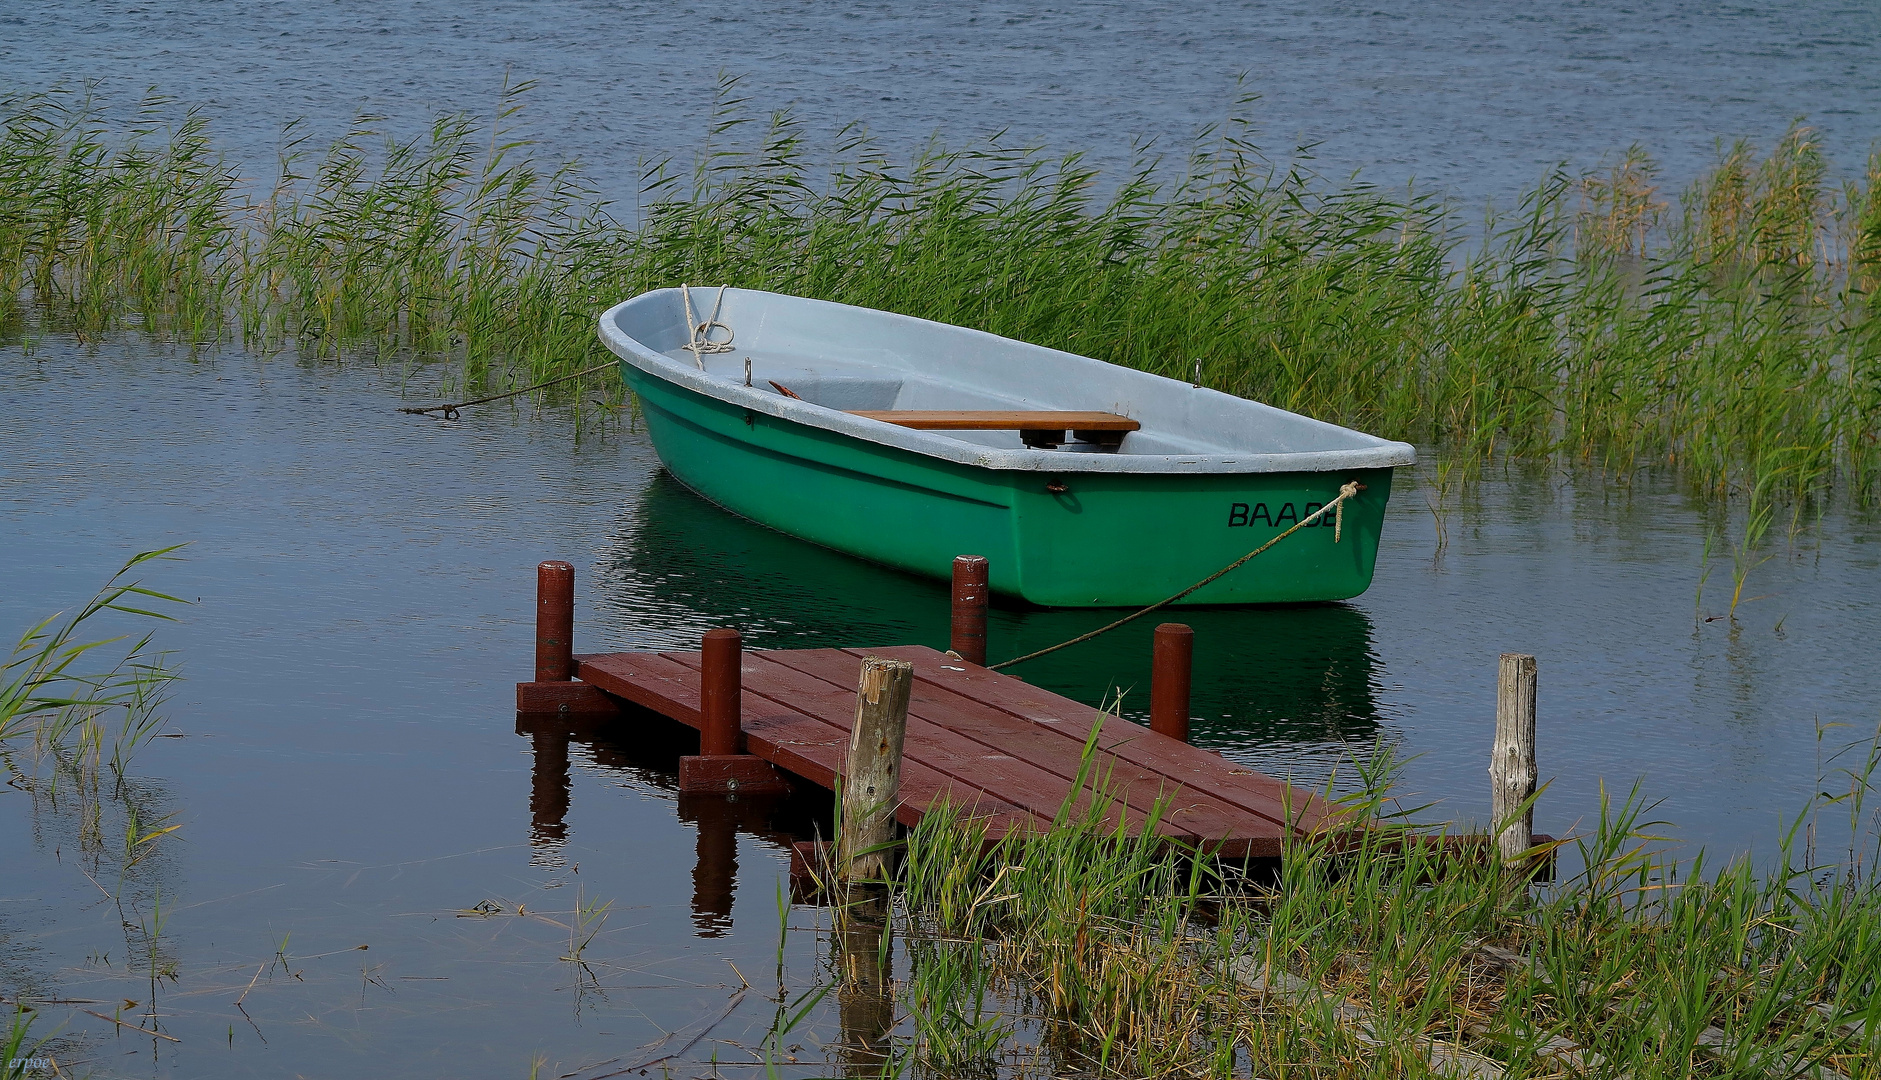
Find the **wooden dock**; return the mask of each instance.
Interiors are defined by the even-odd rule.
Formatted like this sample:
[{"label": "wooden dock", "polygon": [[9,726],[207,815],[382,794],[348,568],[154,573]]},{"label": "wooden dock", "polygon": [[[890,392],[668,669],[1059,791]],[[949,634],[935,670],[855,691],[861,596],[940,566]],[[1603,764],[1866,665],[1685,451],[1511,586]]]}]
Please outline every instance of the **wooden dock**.
[{"label": "wooden dock", "polygon": [[[956,560],[949,651],[917,646],[745,651],[735,629],[708,630],[699,649],[573,654],[573,567],[554,561],[539,566],[536,678],[517,684],[517,732],[535,741],[530,805],[533,842],[552,847],[565,841],[570,741],[587,742],[619,768],[642,752],[663,756],[650,782],[678,792],[679,817],[699,827],[693,916],[703,937],[728,927],[735,888],[738,832],[751,833],[792,852],[792,888],[817,903],[829,852],[803,836],[826,827],[815,801],[764,797],[839,789],[855,755],[859,792],[887,784],[887,802],[862,804],[871,829],[892,828],[886,809],[906,828],[944,805],[984,823],[989,839],[1045,830],[1064,814],[1083,822],[1095,803],[1109,824],[1228,860],[1278,860],[1289,837],[1336,827],[1341,810],[1315,795],[1188,743],[1193,633],[1178,623],[1155,628],[1149,727],[1008,677],[985,665],[987,586],[985,559],[965,555]],[[1438,832],[1396,836],[1391,843],[1435,844],[1462,852],[1479,849],[1540,880],[1552,879],[1557,840],[1532,831],[1532,795],[1536,789],[1534,657],[1506,653],[1501,659],[1493,772],[1500,834]],[[893,706],[874,691],[884,670],[895,672]],[[698,731],[698,753],[689,754],[683,727]],[[900,737],[881,733],[889,714]],[[843,849],[859,841],[845,827]],[[865,737],[851,740],[859,718]],[[883,840],[860,840],[865,852]]]},{"label": "wooden dock", "polygon": [[[848,749],[862,656],[873,655],[913,662],[915,676],[904,746],[899,821],[912,828],[929,809],[948,803],[986,820],[990,835],[1046,827],[1071,797],[1082,772],[1086,783],[1073,805],[1089,802],[1092,786],[1100,786],[1115,798],[1110,817],[1138,831],[1162,803],[1157,829],[1165,837],[1231,857],[1278,857],[1287,825],[1311,828],[1326,812],[1316,797],[1218,755],[922,645],[864,650],[779,650],[742,653],[740,711],[746,752],[782,772],[786,781],[834,789]],[[701,652],[694,651],[578,655],[572,673],[581,683],[694,728],[703,728]],[[1101,723],[1091,763],[1084,762],[1085,742]]]},{"label": "wooden dock", "polygon": [[[708,632],[700,650],[572,654],[572,566],[544,563],[539,594],[537,680],[518,684],[518,716],[626,716],[637,707],[701,731],[700,754],[680,759],[680,791],[761,794],[809,786],[834,790],[844,769],[856,710],[858,678],[865,655],[907,661],[914,667],[895,817],[911,828],[929,811],[947,804],[985,822],[990,837],[1046,828],[1066,805],[1081,811],[1100,797],[1109,821],[1140,832],[1154,819],[1154,830],[1169,840],[1229,858],[1278,858],[1288,828],[1311,830],[1331,811],[1319,797],[1164,733],[1036,687],[951,653],[916,645],[864,649],[742,650],[735,631]],[[1187,638],[1179,636],[1181,671],[1167,675],[1160,664],[1152,699],[1177,719],[1157,725],[1186,736],[1188,704]],[[956,619],[955,642],[973,646],[975,628]]]}]

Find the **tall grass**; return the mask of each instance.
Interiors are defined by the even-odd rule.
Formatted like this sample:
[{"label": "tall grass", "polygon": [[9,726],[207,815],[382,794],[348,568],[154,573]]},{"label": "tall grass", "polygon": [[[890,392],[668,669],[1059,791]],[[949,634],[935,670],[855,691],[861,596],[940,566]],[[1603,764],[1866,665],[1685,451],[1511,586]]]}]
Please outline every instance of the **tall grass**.
[{"label": "tall grass", "polygon": [[[881,1075],[998,1076],[1396,1077],[1400,1076],[1881,1077],[1881,899],[1873,875],[1878,739],[1855,744],[1843,794],[1823,797],[1795,825],[1770,873],[1741,860],[1721,869],[1666,857],[1639,794],[1603,807],[1588,833],[1557,853],[1568,876],[1543,885],[1486,857],[1489,846],[1411,842],[1389,797],[1390,767],[1384,765],[1346,805],[1354,830],[1297,838],[1273,878],[1250,879],[1105,822],[1102,806],[1062,815],[1049,833],[988,843],[969,819],[932,814],[911,834],[898,899],[906,957],[896,995],[903,1020]],[[1847,857],[1823,864],[1804,838],[1823,815],[1846,815]]]},{"label": "tall grass", "polygon": [[[150,649],[153,634],[82,640],[82,630],[109,612],[150,620],[169,620],[173,617],[153,606],[186,602],[124,578],[143,565],[171,557],[180,546],[139,553],[128,560],[84,606],[64,618],[49,616],[25,630],[0,668],[0,766],[17,775],[36,775],[49,757],[66,771],[95,783],[106,767],[121,781],[130,757],[155,734],[162,721],[155,710],[178,673]],[[102,656],[114,657],[100,669],[91,662]]]},{"label": "tall grass", "polygon": [[1187,378],[1198,360],[1209,385],[1382,434],[1444,445],[1471,462],[1502,451],[1621,469],[1673,463],[1703,492],[1740,496],[1774,473],[1782,500],[1838,488],[1873,499],[1881,437],[1881,326],[1872,297],[1881,280],[1881,157],[1838,188],[1811,130],[1797,125],[1764,154],[1746,142],[1721,148],[1716,166],[1677,198],[1661,193],[1656,165],[1641,147],[1585,177],[1558,170],[1476,229],[1438,194],[1321,179],[1303,159],[1270,160],[1253,140],[1247,104],[1167,157],[1144,151],[1120,177],[999,138],[896,157],[852,125],[831,148],[808,148],[796,115],[757,116],[729,78],[694,162],[649,164],[631,214],[600,202],[575,165],[543,166],[514,133],[528,84],[509,86],[491,125],[449,115],[415,138],[390,138],[372,115],[317,153],[290,127],[272,191],[253,196],[211,147],[198,113],[164,124],[165,102],[149,101],[130,125],[114,124],[83,94],[49,93],[9,101],[0,120],[0,288],[16,328],[38,324],[90,336],[133,325],[194,343],[236,333],[250,347],[337,356],[349,350],[448,361],[468,385],[519,385],[597,361],[593,317],[619,298],[681,282],[731,283],[872,306],[974,327]]}]

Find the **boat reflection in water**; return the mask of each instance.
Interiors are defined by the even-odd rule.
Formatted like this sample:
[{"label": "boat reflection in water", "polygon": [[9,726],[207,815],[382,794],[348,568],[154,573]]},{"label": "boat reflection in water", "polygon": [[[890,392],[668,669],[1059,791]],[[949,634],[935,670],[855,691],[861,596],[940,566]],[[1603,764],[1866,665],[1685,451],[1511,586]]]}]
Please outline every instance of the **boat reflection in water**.
[{"label": "boat reflection in water", "polygon": [[[610,648],[696,648],[699,633],[719,625],[742,630],[748,649],[948,643],[947,587],[812,545],[729,514],[695,495],[663,471],[655,474],[636,505],[628,509],[613,557],[603,559],[589,591],[609,632]],[[1341,603],[1263,607],[1189,608],[1151,615],[1102,637],[1008,670],[1034,684],[1094,705],[1121,691],[1125,716],[1147,718],[1151,633],[1158,621],[1183,621],[1196,630],[1192,737],[1198,744],[1255,762],[1278,775],[1316,776],[1355,747],[1369,747],[1380,733],[1371,624],[1364,612]],[[1111,622],[1127,610],[1042,609],[997,603],[989,621],[989,656],[993,663],[1059,642]],[[1235,573],[1260,573],[1258,559]]]}]

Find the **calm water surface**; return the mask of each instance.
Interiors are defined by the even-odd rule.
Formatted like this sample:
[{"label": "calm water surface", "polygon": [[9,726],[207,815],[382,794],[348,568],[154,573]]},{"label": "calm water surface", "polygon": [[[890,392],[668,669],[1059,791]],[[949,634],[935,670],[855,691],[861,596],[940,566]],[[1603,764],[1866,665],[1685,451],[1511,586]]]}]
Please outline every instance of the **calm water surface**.
[{"label": "calm water surface", "polygon": [[321,140],[337,136],[355,111],[383,114],[390,129],[413,134],[437,111],[491,112],[504,77],[539,80],[525,125],[554,157],[581,156],[604,191],[630,199],[639,158],[689,157],[706,131],[714,77],[721,70],[747,75],[746,90],[759,111],[794,104],[818,133],[861,120],[890,146],[905,150],[937,134],[956,141],[1000,130],[1120,167],[1137,139],[1157,138],[1180,154],[1197,126],[1220,120],[1241,88],[1260,94],[1265,143],[1283,155],[1298,141],[1317,142],[1321,168],[1397,184],[1411,177],[1458,195],[1473,212],[1490,198],[1504,206],[1557,162],[1588,166],[1637,140],[1660,157],[1677,187],[1713,159],[1714,140],[1750,137],[1768,145],[1799,115],[1814,121],[1844,175],[1855,173],[1881,129],[1881,7],[1842,0],[1719,3],[1708,0],[1585,0],[1536,5],[1489,0],[1337,2],[829,4],[735,0],[710,5],[602,0],[372,3],[269,0],[105,0],[76,7],[56,0],[12,0],[0,10],[0,90],[97,81],[106,98],[126,107],[149,87],[204,105],[240,161],[268,170],[282,124],[302,116]]},{"label": "calm water surface", "polygon": [[[567,419],[486,409],[453,424],[396,415],[397,380],[369,368],[228,356],[203,361],[51,341],[0,352],[0,620],[9,631],[81,599],[133,551],[187,541],[186,560],[152,572],[153,583],[198,602],[161,635],[189,676],[169,708],[172,733],[138,757],[129,794],[143,818],[183,824],[125,883],[93,882],[77,867],[80,825],[70,804],[0,787],[0,986],[20,992],[148,1008],[150,952],[137,932],[154,906],[169,913],[158,952],[177,974],[158,981],[159,1021],[181,1044],[109,1035],[109,1023],[71,1012],[65,1048],[107,1075],[525,1075],[535,1050],[560,1074],[621,1054],[723,1008],[746,978],[759,985],[688,1058],[747,1061],[774,1010],[784,837],[809,826],[813,806],[766,812],[681,803],[673,792],[675,744],[653,731],[617,731],[597,742],[515,731],[512,683],[529,671],[534,562],[567,557],[579,568],[579,649],[689,645],[704,628],[733,624],[764,646],[945,641],[944,588],[849,560],[722,514],[667,478],[643,436],[627,427],[577,440]],[[1497,652],[1534,651],[1541,666],[1542,829],[1562,833],[1595,813],[1600,784],[1624,788],[1641,778],[1687,842],[1769,853],[1779,820],[1815,789],[1818,722],[1873,730],[1881,700],[1873,659],[1881,524],[1834,513],[1756,570],[1737,624],[1697,620],[1722,610],[1723,567],[1696,606],[1704,517],[1670,482],[1506,474],[1447,511],[1448,547],[1437,553],[1428,485],[1405,482],[1391,509],[1375,587],[1350,605],[1185,612],[1198,633],[1197,740],[1271,771],[1322,781],[1380,740],[1412,756],[1404,784],[1448,819],[1481,820]],[[1036,663],[1027,678],[1091,703],[1120,688],[1132,709],[1146,697],[1148,626]],[[1000,610],[994,615],[993,653],[1007,656],[1097,625],[1105,613]],[[598,983],[583,983],[562,957],[577,896],[615,904],[588,955]],[[783,979],[802,986],[822,960],[817,937],[790,936]],[[480,904],[549,918],[461,915]]]},{"label": "calm water surface", "polygon": [[[859,564],[724,515],[674,484],[630,425],[577,439],[568,418],[492,409],[451,424],[398,416],[391,373],[239,356],[193,361],[138,347],[50,342],[0,346],[0,629],[12,633],[89,595],[131,552],[187,541],[186,560],[152,571],[153,584],[199,602],[159,636],[186,668],[168,731],[140,755],[102,824],[121,831],[123,812],[182,826],[124,878],[88,879],[81,804],[0,786],[0,995],[80,1001],[43,1011],[63,1057],[103,1076],[528,1076],[595,1076],[623,1054],[738,1003],[674,1072],[745,1060],[773,1018],[776,987],[808,985],[825,956],[815,934],[778,932],[820,916],[779,904],[783,840],[811,826],[814,804],[764,811],[677,799],[672,739],[637,729],[587,739],[514,729],[512,683],[529,672],[533,564],[567,557],[580,571],[579,648],[682,646],[727,623],[770,646],[945,641],[941,586]],[[1118,166],[1142,137],[1173,147],[1224,113],[1244,72],[1271,147],[1317,140],[1320,167],[1505,204],[1556,161],[1585,166],[1636,140],[1660,155],[1674,185],[1696,175],[1719,137],[1771,140],[1797,115],[1817,123],[1840,174],[1854,173],[1881,125],[1881,12],[1843,3],[1275,4],[876,5],[416,2],[408,4],[15,0],[0,9],[0,92],[91,82],[121,110],[149,87],[206,107],[232,157],[264,176],[283,123],[301,115],[321,141],[363,109],[409,135],[438,110],[490,111],[504,76],[539,80],[524,123],[550,157],[581,156],[605,193],[630,198],[637,161],[692,153],[706,127],[715,72],[742,73],[756,109],[795,104],[817,134],[860,119],[892,148],[1001,130]],[[1391,510],[1375,587],[1350,605],[1184,613],[1197,630],[1197,740],[1273,772],[1324,782],[1380,741],[1411,758],[1403,782],[1439,819],[1481,821],[1497,652],[1541,657],[1542,830],[1564,833],[1596,812],[1600,788],[1643,783],[1684,843],[1769,854],[1783,816],[1817,789],[1819,725],[1841,742],[1880,721],[1881,522],[1839,510],[1765,552],[1736,621],[1720,619],[1730,566],[1715,560],[1702,598],[1706,512],[1667,477],[1576,477],[1512,470],[1447,503],[1441,551],[1427,483],[1406,476]],[[1120,690],[1133,713],[1147,695],[1147,625],[1031,665],[1031,680],[1090,703]],[[1000,610],[994,612],[993,653],[1012,656],[1098,625],[1106,613]],[[577,907],[613,902],[582,973],[565,960]],[[170,1043],[125,1031],[78,1008],[148,1023],[152,1005]],[[806,1059],[832,1031],[827,1009],[805,1029]]]}]

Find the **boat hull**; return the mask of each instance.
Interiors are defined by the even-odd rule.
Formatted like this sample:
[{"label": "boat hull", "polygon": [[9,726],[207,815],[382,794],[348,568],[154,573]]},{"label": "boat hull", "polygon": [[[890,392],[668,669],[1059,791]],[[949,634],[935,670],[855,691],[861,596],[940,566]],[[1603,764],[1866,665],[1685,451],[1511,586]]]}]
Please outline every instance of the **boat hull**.
[{"label": "boat hull", "polygon": [[670,472],[691,489],[727,510],[808,541],[916,574],[945,578],[959,553],[987,556],[994,592],[1048,607],[1142,606],[1165,599],[1247,554],[1336,496],[1342,483],[1356,479],[1364,489],[1346,504],[1340,529],[1329,515],[1181,602],[1185,604],[1250,604],[1340,600],[1359,595],[1370,583],[1393,471],[1387,467],[1314,472],[1156,473],[1051,472],[987,468],[933,457],[746,408],[691,390],[622,362],[623,377],[637,396],[655,449]]}]

